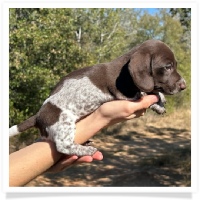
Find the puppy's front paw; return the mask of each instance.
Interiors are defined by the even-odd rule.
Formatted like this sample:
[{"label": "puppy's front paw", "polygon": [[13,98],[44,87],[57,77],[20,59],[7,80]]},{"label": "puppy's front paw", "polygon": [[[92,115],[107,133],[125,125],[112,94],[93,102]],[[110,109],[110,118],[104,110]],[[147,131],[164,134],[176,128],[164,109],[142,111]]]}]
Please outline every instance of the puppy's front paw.
[{"label": "puppy's front paw", "polygon": [[166,105],[166,101],[167,102],[163,93],[159,92],[158,94],[159,98],[159,103],[160,101],[163,105],[163,107],[165,103]]},{"label": "puppy's front paw", "polygon": [[150,106],[150,108],[158,114],[162,114],[166,113],[166,109],[165,109],[164,105],[166,102],[165,96],[161,93],[160,92],[157,94],[159,98],[159,101],[156,103]]},{"label": "puppy's front paw", "polygon": [[164,106],[160,106],[159,104],[154,104],[149,107],[158,114],[162,114],[166,113],[166,110]]}]

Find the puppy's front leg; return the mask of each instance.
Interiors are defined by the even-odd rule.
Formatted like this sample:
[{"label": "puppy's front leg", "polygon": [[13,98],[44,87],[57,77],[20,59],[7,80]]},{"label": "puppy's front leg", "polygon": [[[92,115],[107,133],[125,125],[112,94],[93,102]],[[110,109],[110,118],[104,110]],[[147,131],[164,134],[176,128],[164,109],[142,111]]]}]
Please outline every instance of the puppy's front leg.
[{"label": "puppy's front leg", "polygon": [[154,111],[159,114],[164,114],[166,111],[165,107],[164,106],[164,105],[166,102],[165,96],[160,92],[158,93],[159,101],[158,102],[150,106],[150,108]]}]

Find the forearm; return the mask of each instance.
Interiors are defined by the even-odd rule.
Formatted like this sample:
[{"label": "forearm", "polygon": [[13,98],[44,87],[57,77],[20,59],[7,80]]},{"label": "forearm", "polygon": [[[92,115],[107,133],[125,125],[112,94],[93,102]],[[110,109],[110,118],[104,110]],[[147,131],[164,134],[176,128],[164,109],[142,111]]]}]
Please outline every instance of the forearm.
[{"label": "forearm", "polygon": [[[62,154],[56,151],[56,147],[54,143],[50,141],[40,141],[42,142],[37,142],[30,145],[22,149],[11,154],[9,158],[10,159],[9,164],[10,167],[9,172],[9,176],[10,186],[22,186],[26,184],[39,175],[43,173],[53,165],[61,158]],[[85,142],[90,138],[102,128],[106,122],[97,111],[93,113],[77,123],[76,126],[75,142],[81,144]]]},{"label": "forearm", "polygon": [[77,123],[76,126],[75,142],[79,144],[82,144],[88,140],[92,137],[109,123],[107,118],[104,118],[99,111],[99,109],[95,111],[90,115],[89,115],[85,118]]},{"label": "forearm", "polygon": [[10,166],[9,173],[9,185],[12,186],[20,186],[24,185],[45,171],[56,162],[60,159],[61,155],[61,154],[56,151],[55,144],[52,142],[44,142],[40,141],[42,142],[37,142],[9,155],[9,168]]}]

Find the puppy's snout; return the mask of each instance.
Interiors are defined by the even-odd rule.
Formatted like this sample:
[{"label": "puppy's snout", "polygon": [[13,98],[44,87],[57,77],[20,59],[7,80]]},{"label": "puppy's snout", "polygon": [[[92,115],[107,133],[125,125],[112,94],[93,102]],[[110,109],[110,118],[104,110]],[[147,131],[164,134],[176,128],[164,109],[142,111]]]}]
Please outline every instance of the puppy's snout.
[{"label": "puppy's snout", "polygon": [[186,81],[182,78],[179,82],[178,84],[181,91],[182,90],[186,89]]}]

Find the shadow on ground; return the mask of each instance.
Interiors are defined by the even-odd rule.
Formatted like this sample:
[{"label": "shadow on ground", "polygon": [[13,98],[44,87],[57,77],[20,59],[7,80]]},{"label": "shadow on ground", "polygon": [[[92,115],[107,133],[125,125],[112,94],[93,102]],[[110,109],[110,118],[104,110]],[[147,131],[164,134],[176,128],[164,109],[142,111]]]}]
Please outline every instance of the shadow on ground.
[{"label": "shadow on ground", "polygon": [[39,177],[28,184],[27,186],[55,186],[59,187],[66,186],[103,186],[101,187],[118,186],[156,187],[171,186],[190,186],[191,182],[191,170],[190,131],[190,127],[170,126],[159,127],[152,121],[145,123],[141,120],[136,122],[130,121],[116,125],[113,127],[103,131],[94,138],[94,145],[103,153],[104,157],[103,161],[95,161],[91,163],[74,166],[62,172],[55,174],[46,174]]}]

